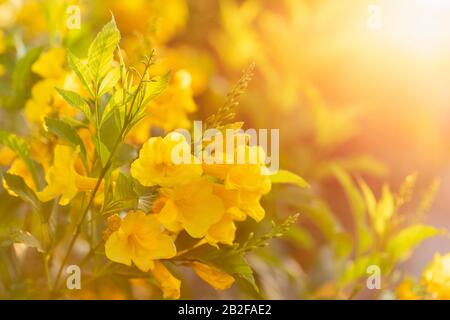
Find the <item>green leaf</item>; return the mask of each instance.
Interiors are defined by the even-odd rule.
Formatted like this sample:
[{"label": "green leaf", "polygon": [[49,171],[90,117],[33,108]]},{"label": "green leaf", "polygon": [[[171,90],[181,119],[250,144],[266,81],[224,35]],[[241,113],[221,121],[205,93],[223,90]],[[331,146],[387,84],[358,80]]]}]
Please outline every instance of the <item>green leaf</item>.
[{"label": "green leaf", "polygon": [[72,126],[65,122],[61,120],[53,118],[45,118],[45,125],[48,131],[63,140],[75,147],[79,146],[82,159],[86,168],[88,167],[87,162],[87,155],[86,150],[84,144],[82,140],[76,131]]},{"label": "green leaf", "polygon": [[218,256],[213,262],[217,267],[233,276],[238,277],[244,280],[252,286],[257,293],[259,290],[253,275],[253,271],[250,266],[246,260],[242,255],[238,253],[233,250],[229,250],[228,253],[223,253]]},{"label": "green leaf", "polygon": [[358,242],[357,249],[357,253],[360,254],[366,251],[370,247],[373,238],[370,233],[370,231],[366,223],[367,223],[365,215],[366,209],[366,205],[363,197],[347,172],[346,172],[337,166],[335,166],[333,171],[336,177],[342,186],[347,196],[348,201],[352,210],[354,220],[356,229],[356,233]]},{"label": "green leaf", "polygon": [[4,172],[3,174],[3,178],[6,183],[10,189],[24,201],[30,203],[35,210],[38,210],[40,206],[40,202],[32,189],[27,186],[22,177]]},{"label": "green leaf", "polygon": [[131,163],[138,155],[138,150],[133,146],[129,144],[124,143],[118,146],[112,165],[112,169],[114,169]]},{"label": "green leaf", "polygon": [[26,231],[20,230],[16,230],[12,232],[10,236],[12,241],[15,243],[21,243],[25,245],[30,248],[34,248],[38,251],[40,252],[44,252],[40,241],[34,236],[30,233]]},{"label": "green leaf", "polygon": [[362,256],[356,259],[347,265],[345,269],[345,272],[341,275],[340,282],[341,285],[345,285],[368,275],[367,270],[369,266],[373,265],[382,266],[382,260],[379,256],[375,255],[368,255],[366,256]]},{"label": "green leaf", "polygon": [[300,188],[304,188],[309,187],[309,185],[304,179],[297,175],[289,171],[285,170],[278,170],[274,175],[270,175],[269,177],[273,184],[274,183],[284,183],[293,184],[299,186]]},{"label": "green leaf", "polygon": [[113,60],[113,54],[120,41],[120,33],[116,25],[114,18],[112,18],[110,22],[107,23],[97,35],[90,47],[88,53],[88,64],[95,82],[98,86],[103,77],[104,77],[110,68]]},{"label": "green leaf", "polygon": [[56,89],[61,96],[73,107],[81,111],[89,121],[91,118],[91,113],[90,108],[88,104],[84,99],[84,98],[77,93],[73,91],[56,88]]},{"label": "green leaf", "polygon": [[314,237],[311,234],[307,229],[297,226],[294,225],[287,231],[285,235],[288,240],[289,240],[297,246],[304,249],[312,249],[315,243]]},{"label": "green leaf", "polygon": [[114,192],[114,199],[118,200],[121,199],[121,200],[126,199],[134,199],[138,197],[137,193],[134,190],[134,185],[132,177],[121,172],[119,172],[116,182]]},{"label": "green leaf", "polygon": [[121,127],[118,124],[113,117],[111,117],[103,123],[99,129],[99,137],[103,144],[110,150],[113,148],[118,138],[119,140],[119,135],[121,131]]},{"label": "green leaf", "polygon": [[145,90],[145,95],[143,101],[141,105],[145,106],[152,100],[164,92],[168,85],[170,80],[171,74],[172,73],[168,72],[166,74],[154,77],[150,81],[146,83]]},{"label": "green leaf", "polygon": [[116,85],[120,78],[120,72],[121,72],[119,67],[117,67],[112,70],[108,72],[101,82],[99,89],[99,96],[101,96],[110,90]]},{"label": "green leaf", "polygon": [[304,198],[303,201],[298,201],[298,199],[291,199],[287,202],[294,207],[306,217],[317,227],[327,240],[331,241],[336,233],[341,231],[342,227],[339,221],[329,207],[325,202],[318,198]]},{"label": "green leaf", "polygon": [[28,146],[24,139],[16,136],[15,134],[3,131],[0,131],[0,143],[8,147],[16,153],[22,160],[31,174],[36,187],[39,188],[40,184],[34,163],[31,158]]},{"label": "green leaf", "polygon": [[41,48],[33,48],[28,51],[25,55],[18,60],[14,68],[12,75],[12,86],[11,90],[12,94],[6,102],[6,107],[12,109],[18,109],[22,107],[30,95],[33,78],[33,74],[31,70],[32,65],[38,58],[42,50]]},{"label": "green leaf", "polygon": [[387,254],[390,255],[391,259],[395,262],[406,259],[411,253],[414,248],[427,239],[443,233],[443,232],[433,227],[425,225],[418,224],[416,225],[410,226],[400,231],[399,233],[389,240],[386,249]]},{"label": "green leaf", "polygon": [[103,167],[106,165],[110,156],[110,152],[108,148],[103,142],[98,139],[97,135],[93,137],[93,143],[96,149],[96,151],[101,161]]},{"label": "green leaf", "polygon": [[236,247],[229,248],[218,250],[215,248],[207,246],[203,246],[191,252],[194,254],[188,257],[204,263],[212,265],[229,274],[236,278],[239,278],[250,284],[253,289],[257,292],[259,292],[259,288],[257,286],[253,275],[253,271],[241,252],[236,251]]},{"label": "green leaf", "polygon": [[334,158],[330,160],[325,161],[316,165],[317,169],[315,171],[314,175],[316,179],[320,180],[324,178],[328,177],[333,174],[333,170],[335,166],[339,166],[339,167],[347,172],[352,173],[364,174],[377,177],[381,177],[386,175],[388,171],[387,166],[383,163],[375,158],[369,155],[360,155],[356,156],[351,156],[343,158]]},{"label": "green leaf", "polygon": [[71,69],[76,73],[81,82],[89,93],[91,97],[94,97],[94,94],[92,88],[93,79],[92,78],[91,72],[88,67],[88,66],[84,64],[81,60],[69,51],[68,52],[68,64]]},{"label": "green leaf", "polygon": [[344,258],[348,257],[351,253],[353,248],[353,239],[350,234],[345,232],[340,232],[342,233],[337,233],[333,236],[333,240],[331,241],[331,245],[335,254],[337,258]]}]

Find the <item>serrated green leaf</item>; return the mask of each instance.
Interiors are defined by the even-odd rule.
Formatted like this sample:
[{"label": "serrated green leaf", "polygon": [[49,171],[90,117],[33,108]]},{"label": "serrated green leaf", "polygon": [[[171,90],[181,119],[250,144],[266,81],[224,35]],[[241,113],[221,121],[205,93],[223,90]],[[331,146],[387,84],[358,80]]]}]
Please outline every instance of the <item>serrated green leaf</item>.
[{"label": "serrated green leaf", "polygon": [[134,190],[134,186],[132,177],[121,172],[119,172],[116,182],[114,190],[114,199],[119,200],[128,199],[132,199],[137,198],[137,194]]},{"label": "serrated green leaf", "polygon": [[56,89],[61,96],[73,107],[81,111],[85,116],[89,121],[91,118],[91,112],[88,104],[84,99],[84,98],[77,93],[73,91],[56,88]]},{"label": "serrated green leaf", "polygon": [[356,247],[357,249],[357,254],[361,254],[370,248],[373,238],[370,233],[367,223],[365,214],[366,210],[366,205],[363,197],[358,189],[347,172],[346,172],[337,166],[335,166],[333,170],[336,177],[342,186],[347,196],[348,201],[353,213],[353,218],[355,223],[357,238],[358,242]]},{"label": "serrated green leaf", "polygon": [[3,174],[3,178],[6,183],[11,190],[24,201],[30,203],[35,210],[38,210],[40,203],[37,197],[32,189],[27,186],[22,177],[4,172]]},{"label": "serrated green leaf", "polygon": [[138,207],[137,206],[137,199],[123,199],[119,200],[113,200],[107,203],[103,209],[101,211],[103,215],[110,215],[115,213],[124,211],[133,210]]},{"label": "serrated green leaf", "polygon": [[416,225],[410,226],[402,230],[396,235],[390,239],[386,247],[386,251],[394,262],[400,261],[405,259],[409,256],[413,249],[425,240],[440,234],[443,232],[431,226],[418,224]]},{"label": "serrated green leaf", "polygon": [[166,74],[154,77],[150,81],[146,83],[145,90],[145,95],[141,106],[145,106],[151,101],[164,92],[168,85],[170,80],[171,74],[170,72],[166,73]]},{"label": "serrated green leaf", "polygon": [[226,249],[218,250],[214,250],[212,253],[204,255],[199,255],[198,260],[207,264],[211,264],[236,278],[237,277],[245,281],[252,286],[255,291],[259,293],[259,289],[257,285],[253,275],[253,271],[248,263],[242,254],[235,250],[235,248]]},{"label": "serrated green leaf", "polygon": [[101,80],[106,74],[110,68],[113,60],[113,54],[120,41],[120,33],[116,25],[114,18],[112,18],[110,22],[107,23],[97,35],[90,47],[88,53],[88,64],[94,80],[97,85],[99,85]]},{"label": "serrated green leaf", "polygon": [[6,107],[12,109],[20,109],[28,98],[30,94],[31,90],[30,89],[32,85],[32,73],[31,68],[33,64],[38,58],[42,50],[41,48],[32,48],[22,57],[18,60],[14,68],[12,75],[12,86],[11,90],[12,94],[6,101]]},{"label": "serrated green leaf", "polygon": [[362,256],[349,263],[346,267],[344,272],[341,277],[340,280],[341,285],[345,285],[368,275],[367,270],[369,266],[373,265],[382,266],[382,261],[380,257],[376,255],[368,255],[366,256]]},{"label": "serrated green leaf", "polygon": [[119,67],[117,67],[108,72],[101,82],[99,89],[99,96],[101,96],[112,89],[118,82],[120,78],[120,72],[121,72]]},{"label": "serrated green leaf", "polygon": [[48,131],[49,132],[57,136],[61,139],[69,143],[74,147],[79,146],[82,159],[86,168],[88,167],[87,162],[87,155],[85,146],[82,140],[74,128],[69,124],[61,120],[53,118],[45,118],[45,125]]},{"label": "serrated green leaf", "polygon": [[274,174],[269,176],[270,180],[274,183],[282,183],[293,184],[299,186],[300,188],[304,188],[309,187],[309,185],[304,179],[297,175],[287,170],[279,170]]},{"label": "serrated green leaf", "polygon": [[22,160],[31,174],[36,187],[39,188],[40,184],[34,163],[31,158],[28,146],[26,142],[21,138],[16,136],[15,134],[3,131],[0,131],[0,143],[8,147],[16,153]]},{"label": "serrated green leaf", "polygon": [[96,151],[101,161],[103,167],[104,166],[107,164],[107,163],[110,156],[110,151],[109,151],[107,146],[101,141],[99,140],[97,136],[94,136],[93,139],[93,143],[96,149]]},{"label": "serrated green leaf", "polygon": [[137,148],[129,144],[124,143],[120,145],[117,149],[113,162],[112,167],[114,169],[130,163],[137,157],[138,153]]},{"label": "serrated green leaf", "polygon": [[259,292],[259,289],[257,285],[253,275],[253,271],[248,263],[245,258],[241,255],[230,250],[230,253],[227,255],[225,255],[220,259],[215,262],[217,267],[234,276],[236,276],[244,280],[250,284],[254,288],[256,292]]},{"label": "serrated green leaf", "polygon": [[40,252],[44,252],[41,242],[34,236],[30,233],[26,231],[20,230],[16,230],[12,232],[10,236],[12,241],[16,243],[21,243],[25,245],[30,248],[34,248],[38,251]]},{"label": "serrated green leaf", "polygon": [[87,90],[91,97],[94,97],[94,94],[92,88],[93,79],[90,71],[87,65],[86,65],[76,56],[69,51],[68,52],[68,64],[71,69],[75,72],[86,90]]}]

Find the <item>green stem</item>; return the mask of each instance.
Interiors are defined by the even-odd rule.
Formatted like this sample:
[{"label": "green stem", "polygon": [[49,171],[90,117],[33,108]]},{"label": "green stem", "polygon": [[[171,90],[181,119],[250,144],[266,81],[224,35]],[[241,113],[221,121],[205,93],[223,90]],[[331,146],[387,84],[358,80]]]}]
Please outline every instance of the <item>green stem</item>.
[{"label": "green stem", "polygon": [[58,287],[59,281],[61,277],[63,268],[67,263],[76,241],[81,232],[81,228],[84,221],[88,212],[94,201],[96,195],[100,187],[102,181],[109,169],[112,164],[113,157],[122,139],[122,133],[124,130],[123,128],[120,134],[113,147],[107,162],[100,175],[95,186],[88,203],[83,212],[80,220],[76,228],[71,240],[66,254],[61,264],[56,277],[53,288],[52,293],[53,295]]},{"label": "green stem", "polygon": [[[81,218],[76,228],[69,245],[68,249],[64,258],[60,266],[51,292],[51,296],[54,296],[58,288],[58,286],[62,273],[64,267],[67,263],[69,259],[75,243],[77,239],[80,234],[83,223],[94,201],[96,195],[100,187],[101,183],[109,170],[112,164],[114,155],[127,132],[128,126],[133,120],[133,109],[135,102],[136,104],[137,97],[144,82],[144,79],[141,79],[140,83],[139,83],[129,109],[124,120],[124,124],[112,148],[107,162],[101,172],[91,196],[87,205],[81,216]],[[148,60],[144,72],[144,76],[146,73],[152,61]],[[96,107],[98,102],[96,97],[95,101]],[[97,124],[99,119],[96,119]],[[98,116],[98,109],[97,111],[97,118]]]}]

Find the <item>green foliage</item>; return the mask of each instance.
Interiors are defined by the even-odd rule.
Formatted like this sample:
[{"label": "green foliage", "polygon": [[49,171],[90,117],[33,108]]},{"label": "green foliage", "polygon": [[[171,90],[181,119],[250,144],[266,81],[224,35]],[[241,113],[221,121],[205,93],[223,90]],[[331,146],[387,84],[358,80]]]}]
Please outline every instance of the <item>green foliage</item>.
[{"label": "green foliage", "polygon": [[[388,277],[398,264],[406,260],[417,246],[427,239],[444,233],[433,227],[419,223],[409,224],[399,224],[402,220],[398,218],[399,211],[403,205],[412,199],[417,178],[415,174],[408,176],[400,188],[398,194],[393,194],[387,185],[383,186],[378,201],[373,192],[363,180],[359,178],[359,190],[349,175],[343,170],[336,168],[335,172],[347,195],[354,215],[356,234],[360,236],[356,239],[360,242],[355,244],[355,259],[348,262],[340,277],[340,285],[345,286],[367,275],[367,266],[376,265],[380,267],[384,276]],[[370,245],[360,245],[365,241],[370,241]]]},{"label": "green foliage", "polygon": [[3,178],[9,188],[23,200],[28,203],[37,211],[40,206],[39,201],[36,196],[34,192],[26,185],[22,177],[4,172],[3,174]]},{"label": "green foliage", "polygon": [[65,141],[74,147],[80,147],[80,152],[86,168],[87,168],[87,154],[85,146],[82,140],[75,129],[69,124],[65,121],[53,118],[45,118],[45,125],[48,131],[49,132],[55,135],[61,139]]},{"label": "green foliage", "polygon": [[126,210],[132,210],[137,208],[138,202],[138,195],[134,189],[134,182],[131,176],[125,174],[120,171],[114,186],[113,197],[109,201],[105,201],[104,207],[101,214],[108,215]]},{"label": "green foliage", "polygon": [[269,177],[272,183],[281,183],[292,184],[296,185],[301,188],[304,188],[309,187],[309,184],[301,177],[289,171],[285,170],[278,170],[274,175],[270,175]]},{"label": "green foliage", "polygon": [[281,237],[288,233],[299,217],[299,213],[289,217],[280,224],[272,223],[272,228],[267,232],[257,237],[252,232],[244,243],[231,246],[223,246],[216,248],[209,246],[202,246],[193,250],[189,250],[178,258],[182,263],[192,261],[199,261],[214,266],[238,279],[240,279],[247,283],[258,296],[259,289],[256,283],[252,268],[245,259],[245,255],[250,252],[267,247],[272,239]]},{"label": "green foliage", "polygon": [[371,246],[373,242],[371,231],[369,229],[366,218],[365,214],[366,210],[366,206],[363,198],[361,194],[347,173],[338,167],[335,167],[335,174],[337,178],[343,187],[348,199],[349,204],[352,210],[355,227],[355,231],[357,239],[358,246],[356,249],[356,254],[361,254]]},{"label": "green foliage", "polygon": [[25,140],[19,137],[12,133],[9,133],[4,131],[0,131],[0,144],[8,147],[16,153],[25,164],[27,168],[31,174],[34,182],[37,187],[41,186],[40,185],[38,177],[36,170],[35,165],[30,155],[30,151],[29,150],[28,145]]},{"label": "green foliage", "polygon": [[56,88],[56,89],[61,96],[73,107],[81,111],[87,119],[91,121],[92,119],[91,111],[89,106],[85,99],[77,93],[73,91]]},{"label": "green foliage", "polygon": [[443,232],[431,226],[423,225],[417,224],[419,225],[412,225],[407,227],[391,238],[388,243],[386,248],[386,252],[390,258],[393,263],[397,263],[398,261],[402,261],[409,257],[414,248],[427,239],[438,235],[443,233]]},{"label": "green foliage", "polygon": [[14,68],[12,76],[12,86],[10,91],[11,93],[4,102],[5,106],[10,109],[20,109],[28,98],[30,94],[30,90],[33,80],[33,74],[31,70],[31,66],[37,59],[42,51],[41,48],[34,48],[29,50],[28,50],[26,54],[18,60]]},{"label": "green foliage", "polygon": [[80,80],[84,87],[90,95],[91,98],[95,96],[93,90],[93,79],[90,71],[88,67],[77,57],[69,51],[68,52],[68,64],[70,68],[74,71]]},{"label": "green foliage", "polygon": [[107,23],[93,41],[88,51],[88,68],[92,76],[92,79],[97,87],[97,94],[100,94],[100,84],[103,78],[108,72],[110,70],[113,59],[113,54],[119,43],[120,39],[120,33],[113,18],[109,23]]},{"label": "green foliage", "polygon": [[29,248],[34,248],[39,252],[44,252],[41,242],[34,236],[30,233],[26,231],[15,229],[17,230],[11,230],[4,239],[0,239],[0,246],[7,246],[11,244],[12,243],[21,243],[28,247]]}]

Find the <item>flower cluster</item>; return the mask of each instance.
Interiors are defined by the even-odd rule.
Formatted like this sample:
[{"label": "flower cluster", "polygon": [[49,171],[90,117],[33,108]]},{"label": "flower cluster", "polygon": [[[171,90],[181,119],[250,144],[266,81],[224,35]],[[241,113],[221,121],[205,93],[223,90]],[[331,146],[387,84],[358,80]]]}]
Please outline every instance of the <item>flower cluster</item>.
[{"label": "flower cluster", "polygon": [[[215,165],[197,164],[194,159],[188,164],[178,164],[174,161],[176,152],[189,153],[191,158],[196,157],[190,153],[190,146],[181,134],[173,132],[163,137],[151,137],[142,147],[137,158],[131,165],[131,176],[144,186],[157,188],[157,195],[150,212],[128,212],[122,222],[116,215],[106,233],[106,256],[113,261],[130,265],[132,261],[141,271],[153,270],[155,260],[172,258],[177,254],[174,242],[178,234],[185,231],[190,237],[198,239],[200,243],[208,243],[214,246],[221,244],[232,245],[235,239],[236,221],[243,221],[249,216],[259,222],[264,218],[264,210],[260,203],[260,198],[271,190],[271,182],[268,176],[263,174],[264,164],[229,164]],[[198,261],[191,266],[200,274],[208,274]],[[220,284],[222,277],[215,277],[213,283],[215,288],[228,287]],[[229,275],[223,274],[224,279],[231,279]],[[252,148],[246,145],[238,147]]]},{"label": "flower cluster", "polygon": [[[80,58],[62,46],[52,46],[40,52],[30,66],[30,71],[38,80],[32,84],[30,98],[24,103],[23,116],[30,134],[24,138],[8,132],[0,132],[1,146],[1,164],[5,169],[3,184],[8,193],[31,204],[30,210],[39,212],[45,234],[42,251],[50,258],[58,243],[51,225],[59,211],[70,214],[71,224],[57,228],[74,229],[62,263],[53,267],[57,272],[54,281],[49,280],[50,295],[61,294],[60,279],[64,267],[82,235],[89,240],[92,251],[98,246],[94,243],[100,232],[105,256],[111,261],[153,276],[159,284],[165,298],[180,298],[181,281],[169,270],[179,264],[189,267],[202,279],[218,290],[229,288],[242,271],[228,268],[224,271],[219,260],[214,258],[217,252],[243,259],[241,251],[237,251],[235,241],[239,222],[244,222],[248,216],[258,223],[265,217],[265,211],[260,202],[262,197],[270,192],[272,183],[265,163],[266,157],[262,147],[249,144],[249,139],[240,128],[242,124],[230,124],[234,149],[215,149],[203,144],[197,152],[206,152],[227,160],[221,164],[210,163],[191,150],[191,142],[174,129],[188,129],[192,125],[187,116],[198,109],[194,99],[193,80],[189,71],[181,68],[172,73],[154,74],[163,66],[155,64],[154,56],[145,57],[143,70],[125,65],[126,53],[119,46],[121,36],[113,18],[100,32],[90,46],[86,58]],[[278,177],[276,182],[298,183],[301,178],[293,174]],[[200,247],[212,248],[214,252],[197,256],[190,254]],[[154,127],[167,134],[154,134]],[[258,162],[251,161],[256,154]],[[237,160],[237,154],[245,156]],[[90,253],[84,260],[90,261]]]},{"label": "flower cluster", "polygon": [[429,299],[448,300],[450,299],[450,254],[441,255],[436,253],[433,260],[426,268],[423,272],[420,280],[417,284],[412,278],[407,278],[401,282],[397,289],[397,295],[400,299],[407,300]]}]

